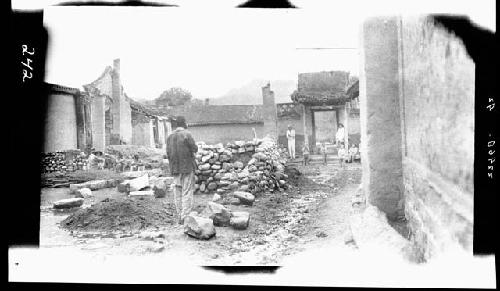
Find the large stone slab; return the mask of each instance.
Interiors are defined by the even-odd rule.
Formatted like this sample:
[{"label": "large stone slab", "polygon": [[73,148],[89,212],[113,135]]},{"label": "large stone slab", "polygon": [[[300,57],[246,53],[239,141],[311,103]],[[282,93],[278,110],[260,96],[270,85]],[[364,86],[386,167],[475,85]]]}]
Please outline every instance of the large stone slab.
[{"label": "large stone slab", "polygon": [[92,191],[88,188],[81,188],[83,189],[78,189],[75,194],[75,197],[80,198],[88,198],[93,197]]},{"label": "large stone slab", "polygon": [[234,229],[243,230],[247,228],[248,228],[249,224],[250,216],[248,212],[245,212],[241,211],[239,212],[233,212],[233,215],[230,220],[230,224]]},{"label": "large stone slab", "polygon": [[184,220],[184,233],[190,236],[198,239],[207,240],[215,236],[216,235],[216,231],[212,220],[208,218],[200,217],[192,214],[187,216]]},{"label": "large stone slab", "polygon": [[153,198],[155,197],[154,192],[153,190],[143,190],[141,191],[132,191],[129,193],[129,197],[134,198]]},{"label": "large stone slab", "polygon": [[54,202],[53,207],[53,208],[58,209],[67,209],[77,207],[81,207],[79,206],[83,205],[84,199],[82,198],[68,198],[70,199],[65,199]]},{"label": "large stone slab", "polygon": [[242,204],[249,205],[251,206],[255,200],[255,196],[248,192],[240,191],[235,191],[233,195],[234,197],[239,199]]},{"label": "large stone slab", "polygon": [[214,202],[209,202],[207,206],[209,215],[209,217],[213,222],[215,226],[229,226],[231,215],[232,217],[231,211],[222,205]]},{"label": "large stone slab", "polygon": [[70,184],[70,193],[72,194],[76,194],[79,189],[88,188],[91,190],[97,190],[110,187],[111,182],[109,182],[106,180],[94,180],[83,183],[77,184]]},{"label": "large stone slab", "polygon": [[143,175],[143,176],[130,180],[128,184],[129,186],[129,191],[133,192],[134,191],[139,191],[147,187],[149,187],[149,176],[147,175]]}]

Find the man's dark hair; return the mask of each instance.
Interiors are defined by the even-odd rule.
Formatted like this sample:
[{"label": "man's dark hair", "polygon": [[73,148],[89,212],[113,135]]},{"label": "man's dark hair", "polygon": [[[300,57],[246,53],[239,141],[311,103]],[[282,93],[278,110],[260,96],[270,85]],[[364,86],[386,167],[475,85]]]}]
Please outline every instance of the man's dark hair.
[{"label": "man's dark hair", "polygon": [[188,128],[187,127],[186,121],[184,116],[177,116],[175,122],[176,120],[176,128],[180,127],[184,128]]}]

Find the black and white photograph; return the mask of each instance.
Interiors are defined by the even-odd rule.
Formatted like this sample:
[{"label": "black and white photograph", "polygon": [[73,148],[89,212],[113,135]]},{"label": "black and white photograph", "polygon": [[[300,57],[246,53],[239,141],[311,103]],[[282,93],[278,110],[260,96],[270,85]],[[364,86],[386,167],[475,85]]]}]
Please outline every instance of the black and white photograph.
[{"label": "black and white photograph", "polygon": [[[24,190],[20,204],[14,204],[12,218],[32,196],[39,212],[34,213],[38,230],[36,245],[9,245],[9,282],[132,283],[355,287],[421,287],[496,288],[495,254],[479,252],[476,238],[497,228],[492,221],[476,220],[481,213],[477,198],[493,203],[495,131],[492,124],[478,123],[478,116],[492,120],[496,92],[489,91],[493,79],[485,61],[490,43],[471,40],[470,35],[495,38],[495,2],[443,4],[426,1],[401,6],[393,1],[368,2],[286,1],[292,8],[259,8],[236,1],[222,1],[212,6],[202,1],[172,1],[151,5],[88,5],[77,3],[11,1],[15,12],[39,10],[47,44],[42,49],[19,34],[12,76],[21,88],[33,88],[17,104],[30,107],[26,98],[36,99],[41,108],[30,108],[27,118],[20,112],[10,113],[19,121],[10,140],[18,177],[24,168],[31,168],[38,180],[17,177],[17,187],[39,183],[38,192]],[[252,272],[229,273],[246,268]],[[25,136],[17,143],[14,136]]]}]

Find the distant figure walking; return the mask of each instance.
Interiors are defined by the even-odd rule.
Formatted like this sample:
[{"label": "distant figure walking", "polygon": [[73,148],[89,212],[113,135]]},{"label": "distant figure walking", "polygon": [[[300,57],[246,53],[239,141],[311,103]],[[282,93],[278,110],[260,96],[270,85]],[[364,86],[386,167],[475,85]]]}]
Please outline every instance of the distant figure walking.
[{"label": "distant figure walking", "polygon": [[177,119],[177,126],[171,135],[168,136],[167,141],[167,157],[169,162],[170,172],[174,179],[174,202],[177,214],[179,219],[177,223],[183,224],[186,216],[192,211],[193,205],[193,195],[195,183],[195,171],[197,167],[195,159],[195,153],[197,152],[198,148],[190,132],[186,130],[187,125],[184,117],[180,116]]},{"label": "distant figure walking", "polygon": [[341,123],[340,122],[336,135],[336,143],[337,147],[343,146],[345,141],[345,129],[343,124]]},{"label": "distant figure walking", "polygon": [[288,149],[289,155],[291,159],[295,159],[295,131],[291,125],[288,125],[288,129],[286,133],[287,140],[288,142]]}]

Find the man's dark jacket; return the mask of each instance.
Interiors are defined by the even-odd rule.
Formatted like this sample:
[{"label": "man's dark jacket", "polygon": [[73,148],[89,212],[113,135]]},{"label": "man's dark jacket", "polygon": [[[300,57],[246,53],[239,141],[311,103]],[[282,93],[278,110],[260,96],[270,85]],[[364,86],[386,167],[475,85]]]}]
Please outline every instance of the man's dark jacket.
[{"label": "man's dark jacket", "polygon": [[167,157],[169,161],[170,170],[172,175],[191,173],[196,170],[195,153],[197,152],[198,148],[191,134],[186,130],[182,128],[177,128],[172,134],[168,136],[167,141]]}]

